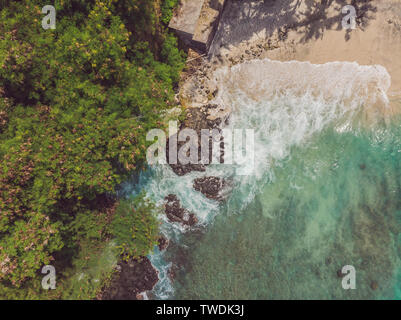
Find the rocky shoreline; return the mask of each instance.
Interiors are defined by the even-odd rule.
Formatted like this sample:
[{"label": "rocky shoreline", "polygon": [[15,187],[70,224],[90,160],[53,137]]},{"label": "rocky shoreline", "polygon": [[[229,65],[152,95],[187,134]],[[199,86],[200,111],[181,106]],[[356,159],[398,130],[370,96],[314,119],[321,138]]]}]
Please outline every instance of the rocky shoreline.
[{"label": "rocky shoreline", "polygon": [[[187,128],[195,130],[199,138],[198,148],[199,152],[199,161],[201,156],[200,134],[202,129],[221,130],[229,123],[230,111],[211,102],[218,95],[218,89],[213,79],[213,73],[219,68],[226,66],[230,67],[250,60],[264,58],[266,53],[279,48],[281,42],[287,38],[288,27],[271,34],[268,40],[262,39],[232,47],[228,50],[223,46],[217,50],[218,43],[212,43],[212,54],[204,57],[192,49],[188,49],[188,57],[186,67],[182,72],[177,101],[186,108],[186,116],[180,126],[179,131]],[[103,295],[102,299],[144,299],[154,287],[158,281],[158,272],[152,265],[148,258],[144,257],[141,261],[120,262],[117,267],[117,272],[114,276],[110,286]],[[164,211],[170,223],[178,223],[186,228],[198,230],[196,214],[181,206],[180,199],[175,194],[170,194],[165,197]],[[204,195],[208,199],[220,203],[224,201],[228,182],[220,177],[206,176],[193,180],[193,188]],[[184,176],[193,171],[206,172],[206,164],[191,164],[183,165],[179,163],[169,165],[177,176]],[[162,237],[159,241],[159,250],[166,250],[170,244],[168,239]],[[179,269],[179,262],[173,264],[169,272],[170,279],[173,280],[175,274]],[[178,150],[182,145],[186,142],[178,142]],[[212,146],[210,142],[209,147],[209,155],[211,155]],[[224,150],[222,150],[222,159],[224,162]],[[167,161],[169,151],[167,148]]]},{"label": "rocky shoreline", "polygon": [[[179,102],[186,107],[186,116],[180,126],[179,131],[187,128],[195,130],[199,138],[198,148],[200,161],[201,155],[201,129],[220,130],[229,123],[230,113],[222,107],[209,102],[216,97],[218,90],[212,80],[213,72],[218,68],[226,65],[230,66],[259,57],[266,50],[277,48],[269,42],[268,46],[256,45],[246,50],[234,51],[232,55],[226,54],[223,58],[219,53],[215,56],[205,57],[190,49],[188,51],[188,58],[186,66],[181,76],[181,82],[178,95]],[[102,299],[111,300],[118,300],[123,299],[134,300],[148,298],[150,292],[158,282],[158,272],[152,265],[148,258],[145,257],[139,261],[120,262],[117,266],[117,271],[112,280],[110,285],[102,295]],[[199,228],[196,214],[181,206],[180,199],[174,194],[170,194],[165,197],[164,211],[170,223],[177,223],[196,232]],[[208,199],[221,203],[226,199],[224,189],[228,187],[228,182],[219,177],[206,176],[193,180],[193,189],[200,192]],[[207,164],[190,164],[184,165],[179,163],[169,165],[177,176],[184,176],[193,171],[205,172]],[[169,277],[173,281],[176,273],[180,270],[179,261],[173,263],[169,271]],[[159,251],[167,250],[170,241],[162,235],[159,242]],[[211,161],[212,149],[212,142],[209,146],[209,156]],[[182,145],[186,142],[178,142],[178,150]],[[224,160],[224,150],[222,149],[222,163]],[[167,161],[169,149],[167,149]]]},{"label": "rocky shoreline", "polygon": [[[104,291],[101,297],[102,300],[137,300],[148,299],[150,293],[159,280],[158,272],[153,266],[147,257],[144,257],[140,260],[132,260],[119,262],[116,268],[116,272],[113,276],[110,284]],[[221,117],[210,118],[210,111],[216,109],[216,105],[207,104],[200,107],[189,108],[185,119],[181,124],[179,131],[187,128],[195,130],[199,137],[199,141],[201,141],[200,136],[202,129],[216,129],[220,130],[222,125],[227,122],[227,118],[219,118]],[[197,230],[198,225],[198,220],[195,213],[191,212],[182,206],[179,198],[174,194],[170,194],[165,197],[164,209],[164,213],[170,223],[177,223],[186,228]],[[206,198],[220,202],[224,199],[221,192],[226,185],[225,181],[217,177],[210,177],[206,176],[194,180],[193,184],[193,188],[197,191],[201,192]],[[185,165],[179,163],[169,165],[177,176],[183,176],[193,171],[205,172],[207,164],[191,164]],[[161,235],[158,246],[160,251],[166,250],[169,245],[169,239]],[[173,280],[175,272],[180,268],[174,263],[169,272],[169,277]],[[209,144],[209,154],[212,155],[212,143]],[[178,143],[179,147],[185,143]],[[197,148],[201,149],[200,142]]]}]

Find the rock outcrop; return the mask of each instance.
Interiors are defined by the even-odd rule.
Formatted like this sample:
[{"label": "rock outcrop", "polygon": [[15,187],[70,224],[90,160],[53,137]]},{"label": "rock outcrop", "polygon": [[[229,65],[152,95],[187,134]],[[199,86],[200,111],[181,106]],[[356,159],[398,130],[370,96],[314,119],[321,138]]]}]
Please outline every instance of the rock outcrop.
[{"label": "rock outcrop", "polygon": [[226,185],[226,181],[223,179],[216,177],[202,177],[204,178],[199,178],[194,180],[194,184],[193,186],[195,190],[200,192],[206,196],[209,199],[220,201],[224,200],[224,198],[222,194],[222,190]]},{"label": "rock outcrop", "polygon": [[165,204],[165,212],[167,216],[168,219],[172,222],[177,222],[185,226],[191,226],[195,225],[198,221],[195,215],[184,208],[182,208],[179,200],[176,195],[170,194],[165,199],[166,203]]},{"label": "rock outcrop", "polygon": [[[198,150],[198,164],[181,164],[177,155],[177,164],[171,164],[169,153],[169,145],[170,139],[177,139],[177,135],[172,136],[168,139],[166,153],[167,157],[167,161],[172,169],[177,175],[182,176],[187,174],[193,171],[204,172],[206,164],[202,164],[202,152],[208,152],[209,156],[205,155],[205,158],[208,158],[210,163],[212,159],[213,146],[211,137],[210,136],[208,148],[207,150],[202,150],[201,145],[201,131],[204,129],[214,130],[219,136],[221,132],[220,127],[222,122],[222,118],[218,118],[211,119],[209,112],[218,107],[216,105],[210,104],[200,107],[188,108],[186,118],[182,123],[179,129],[181,131],[187,128],[190,129],[195,130],[198,138],[197,145],[192,147]],[[182,142],[177,142],[177,152],[188,142],[186,141]],[[221,139],[220,148],[224,148],[223,140]],[[221,155],[224,155],[223,149]],[[195,143],[193,140],[191,143]]]},{"label": "rock outcrop", "polygon": [[169,244],[169,240],[165,237],[163,235],[159,237],[158,242],[158,247],[160,251],[164,251],[163,250],[167,249],[167,248]]},{"label": "rock outcrop", "polygon": [[104,292],[102,296],[102,300],[134,300],[143,299],[141,293],[152,290],[158,281],[158,272],[152,265],[150,261],[147,257],[144,257],[140,260],[136,260],[122,261],[118,264],[116,273],[113,277],[111,284]]}]

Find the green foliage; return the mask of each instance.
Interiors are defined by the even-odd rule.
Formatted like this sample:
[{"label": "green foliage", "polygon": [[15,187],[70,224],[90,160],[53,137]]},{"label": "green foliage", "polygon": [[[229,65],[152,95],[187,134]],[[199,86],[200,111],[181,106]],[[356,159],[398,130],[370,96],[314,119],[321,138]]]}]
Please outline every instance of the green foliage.
[{"label": "green foliage", "polygon": [[170,21],[172,17],[173,11],[173,10],[177,5],[179,1],[180,0],[164,0],[162,4],[161,10],[162,12],[162,19],[161,17],[162,22],[166,24],[167,25]]},{"label": "green foliage", "polygon": [[116,211],[115,217],[112,223],[113,233],[116,237],[117,247],[120,251],[121,255],[127,260],[132,258],[137,259],[149,253],[157,243],[159,235],[159,222],[157,218],[157,210],[154,204],[145,199],[143,194],[140,194],[131,201],[121,201]]},{"label": "green foliage", "polygon": [[[185,65],[183,52],[177,48],[177,40],[172,34],[168,34],[165,39],[161,52],[161,55],[166,64],[170,67],[169,74],[171,79],[173,83],[177,83],[179,80],[179,74]],[[166,78],[168,77],[166,74]]]},{"label": "green foliage", "polygon": [[38,260],[45,264],[49,264],[52,259],[49,253],[60,249],[62,246],[57,223],[51,223],[48,217],[34,212],[30,212],[26,214],[26,220],[17,220],[9,229],[6,235],[1,239],[0,250],[1,270],[0,279],[6,279],[11,282],[14,286],[20,286],[23,280],[27,277],[34,277],[37,270]]},{"label": "green foliage", "polygon": [[80,256],[75,259],[72,267],[64,271],[63,275],[63,279],[54,291],[50,291],[42,295],[43,298],[50,299],[92,299],[98,296],[104,286],[106,286],[111,280],[113,272],[117,263],[117,250],[114,241],[109,241],[105,242],[98,242],[96,248],[86,242],[87,246],[81,247]]},{"label": "green foliage", "polygon": [[[145,138],[148,130],[155,128],[165,129],[164,113],[174,106],[174,92],[184,60],[174,37],[168,33],[160,20],[160,2],[156,0],[87,0],[56,1],[57,23],[55,30],[44,30],[41,26],[42,14],[41,9],[48,1],[23,0],[19,1],[4,1],[0,11],[0,136],[0,297],[17,298],[36,298],[43,295],[40,285],[40,269],[45,264],[56,265],[60,280],[57,285],[64,289],[78,270],[89,269],[88,261],[96,261],[111,238],[110,224],[114,216],[114,207],[98,200],[113,194],[116,186],[135,170],[143,169],[148,144]],[[138,224],[135,243],[137,254],[146,254],[154,240],[153,215],[142,220],[130,219]],[[95,286],[81,295],[71,293],[74,297],[91,298],[99,287]],[[47,297],[62,297],[61,291],[56,290]]]}]

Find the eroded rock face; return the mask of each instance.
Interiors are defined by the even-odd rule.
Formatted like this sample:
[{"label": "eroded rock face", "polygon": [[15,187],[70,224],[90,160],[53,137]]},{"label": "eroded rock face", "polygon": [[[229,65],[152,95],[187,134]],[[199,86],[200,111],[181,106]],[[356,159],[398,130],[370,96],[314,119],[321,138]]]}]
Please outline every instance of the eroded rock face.
[{"label": "eroded rock face", "polygon": [[165,199],[166,203],[165,204],[165,212],[168,218],[171,222],[177,222],[183,224],[181,225],[191,226],[195,225],[198,221],[195,215],[184,208],[182,208],[179,200],[176,195],[170,194]]},{"label": "eroded rock face", "polygon": [[117,270],[119,270],[114,276],[111,284],[105,291],[102,296],[102,300],[135,300],[143,298],[141,293],[152,290],[158,281],[158,272],[152,265],[150,261],[147,257],[144,257],[140,260],[135,260],[123,261],[119,263]]},{"label": "eroded rock face", "polygon": [[226,184],[226,180],[216,177],[204,177],[202,178],[198,178],[194,180],[194,184],[193,186],[195,190],[200,192],[206,196],[209,199],[220,201],[224,200],[222,193],[222,189],[224,188]]},{"label": "eroded rock face", "polygon": [[202,129],[218,129],[222,121],[220,118],[212,119],[209,118],[210,112],[214,109],[218,108],[218,105],[212,104],[207,104],[200,107],[189,108],[187,112],[187,116],[183,123],[183,127],[191,128],[195,130],[199,135]]},{"label": "eroded rock face", "polygon": [[[209,117],[209,111],[218,107],[216,105],[209,104],[198,108],[196,107],[187,109],[187,116],[181,125],[179,129],[181,131],[185,129],[191,129],[196,131],[198,138],[197,145],[192,147],[198,150],[198,164],[181,164],[178,158],[177,160],[178,164],[172,164],[169,155],[169,144],[171,139],[177,139],[177,135],[170,137],[167,142],[167,150],[166,148],[167,161],[172,169],[177,175],[182,176],[193,171],[204,172],[206,164],[201,163],[202,156],[201,141],[201,129],[217,130],[220,135],[221,131],[219,127],[223,120],[219,118],[211,119]],[[212,143],[210,138],[208,149],[209,153],[209,163],[212,161]],[[177,153],[184,144],[190,142],[188,138],[187,141],[181,142],[177,142]],[[224,148],[223,141],[219,147]],[[193,140],[191,143],[195,143]]]}]

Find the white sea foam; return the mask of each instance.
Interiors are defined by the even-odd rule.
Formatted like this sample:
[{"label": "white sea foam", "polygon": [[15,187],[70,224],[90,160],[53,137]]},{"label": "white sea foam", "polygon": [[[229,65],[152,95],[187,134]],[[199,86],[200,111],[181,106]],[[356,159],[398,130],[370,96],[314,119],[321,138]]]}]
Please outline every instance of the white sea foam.
[{"label": "white sea foam", "polygon": [[156,269],[158,271],[158,275],[159,279],[153,290],[157,298],[163,300],[167,299],[174,294],[174,289],[168,274],[169,274],[169,270],[172,264],[166,262],[163,257],[164,253],[156,249],[155,253],[149,256],[149,258],[152,264]]},{"label": "white sea foam", "polygon": [[214,102],[231,112],[229,128],[234,129],[255,129],[255,170],[253,176],[243,177],[234,177],[236,184],[246,191],[243,196],[245,206],[265,183],[273,178],[272,165],[289,156],[291,147],[308,143],[309,138],[330,125],[334,126],[338,131],[355,130],[361,126],[382,119],[388,107],[388,98],[386,93],[391,84],[391,77],[383,66],[361,66],[356,63],[344,62],[333,62],[320,65],[296,61],[282,62],[265,59],[247,62],[229,68],[225,67],[215,73],[215,85],[219,88],[219,93]]}]

